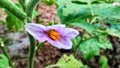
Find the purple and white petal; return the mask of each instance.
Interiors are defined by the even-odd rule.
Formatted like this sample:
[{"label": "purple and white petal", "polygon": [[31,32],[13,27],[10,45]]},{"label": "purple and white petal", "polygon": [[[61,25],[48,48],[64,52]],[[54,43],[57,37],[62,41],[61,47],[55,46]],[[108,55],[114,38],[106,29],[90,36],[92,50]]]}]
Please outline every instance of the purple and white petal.
[{"label": "purple and white petal", "polygon": [[55,29],[66,28],[66,26],[62,24],[56,24],[58,25],[47,26],[48,29]]},{"label": "purple and white petal", "polygon": [[55,30],[61,34],[63,34],[66,28],[65,25],[60,24],[56,24],[58,25],[49,26],[48,25],[46,30],[54,29]]},{"label": "purple and white petal", "polygon": [[29,23],[25,25],[25,28],[27,32],[31,34],[34,38],[42,42],[44,42],[46,40],[45,36],[46,34],[44,32],[46,27],[42,25],[31,23]]},{"label": "purple and white petal", "polygon": [[66,28],[64,35],[66,37],[71,38],[69,39],[75,38],[78,34],[79,36],[79,32],[77,30],[70,28]]},{"label": "purple and white petal", "polygon": [[[48,26],[46,27],[42,25],[33,23],[29,23],[26,25],[25,26],[26,31],[32,35],[33,37],[41,42],[43,42],[47,40],[50,44],[60,49],[62,48],[63,49],[71,49],[72,47],[72,43],[71,39],[77,36],[79,33],[77,30],[70,28],[66,28],[66,26],[61,24],[54,25],[52,26]],[[47,32],[50,30],[54,30],[53,29],[59,33],[60,35],[60,39],[56,40],[53,40],[49,37]]]},{"label": "purple and white petal", "polygon": [[50,39],[47,40],[49,43],[55,47],[59,48],[60,49],[71,49],[72,47],[72,41],[68,38],[61,38],[60,40],[54,41]]},{"label": "purple and white petal", "polygon": [[60,44],[58,45],[61,45],[61,48],[66,49],[71,49],[72,47],[72,43],[71,39],[67,38],[62,38],[59,40]]}]

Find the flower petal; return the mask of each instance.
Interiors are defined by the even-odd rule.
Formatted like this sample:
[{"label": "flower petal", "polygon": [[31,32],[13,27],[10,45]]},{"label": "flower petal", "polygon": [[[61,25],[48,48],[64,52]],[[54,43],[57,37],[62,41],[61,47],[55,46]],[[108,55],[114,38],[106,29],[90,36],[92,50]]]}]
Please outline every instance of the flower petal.
[{"label": "flower petal", "polygon": [[33,37],[41,42],[44,42],[46,39],[46,34],[44,32],[46,27],[42,25],[39,24],[29,23],[26,25],[25,26],[26,31],[32,35]]},{"label": "flower petal", "polygon": [[64,36],[67,37],[69,37],[71,39],[76,37],[79,33],[77,30],[70,28],[66,28]]},{"label": "flower petal", "polygon": [[50,44],[60,49],[71,49],[72,47],[72,41],[68,38],[61,38],[60,40],[56,41],[54,41],[50,39],[47,40]]},{"label": "flower petal", "polygon": [[56,29],[65,28],[65,25],[61,24],[56,24],[58,25],[48,26],[46,27],[49,29]]},{"label": "flower petal", "polygon": [[46,30],[48,30],[53,29],[57,31],[61,34],[62,32],[63,34],[65,29],[66,29],[65,25],[60,24],[56,24],[58,25],[49,26],[48,25]]}]

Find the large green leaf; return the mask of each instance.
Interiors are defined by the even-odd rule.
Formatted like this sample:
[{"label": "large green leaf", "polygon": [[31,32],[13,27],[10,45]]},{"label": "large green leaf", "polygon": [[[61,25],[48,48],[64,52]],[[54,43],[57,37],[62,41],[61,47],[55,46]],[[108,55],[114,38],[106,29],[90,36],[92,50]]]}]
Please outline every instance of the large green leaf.
[{"label": "large green leaf", "polygon": [[[71,0],[65,0],[67,1],[62,0],[58,0],[57,2],[59,6],[58,11],[58,15],[60,18],[62,23],[72,23],[71,20],[74,21],[74,19],[77,23],[79,21],[75,19],[83,20],[87,20],[85,19],[93,17],[90,15],[97,16],[98,19],[103,19],[109,17],[113,18],[120,19],[120,10],[119,12],[120,8],[120,7],[117,7],[110,3],[103,3],[105,2],[98,3],[94,3],[90,5],[91,4],[87,5],[89,4],[76,4],[71,2]],[[85,2],[90,1],[88,0],[83,0],[85,1],[82,0],[82,2]],[[92,2],[93,1],[97,1],[95,0],[90,0]]]},{"label": "large green leaf", "polygon": [[[88,6],[82,5],[78,5],[71,2],[71,0],[65,0],[67,1],[62,0],[58,0],[57,2],[59,5],[58,12],[57,10],[58,14],[58,15],[61,20],[61,22],[65,24],[66,23],[70,23],[70,21],[74,21],[72,20],[79,18],[79,20],[84,20],[85,19],[89,17],[90,17],[89,8],[86,7]],[[84,18],[84,19],[83,19],[83,18]]]},{"label": "large green leaf", "polygon": [[[120,7],[117,7],[111,4],[105,3],[101,3],[99,4],[91,4],[91,6],[94,15],[97,15],[101,18],[110,17],[119,18],[120,20],[120,10],[119,12],[120,8]],[[81,9],[81,11],[87,8],[90,10],[85,10],[88,11],[91,13],[90,11],[92,11],[89,9],[90,7],[89,5],[77,4],[72,3],[71,0],[65,0],[67,1],[62,0],[58,0],[59,5],[61,5],[61,4],[66,6],[63,8],[63,15],[66,16],[69,14],[74,13],[77,11],[80,11]],[[92,1],[90,0],[83,0],[86,1]],[[97,0],[92,0],[95,1]]]},{"label": "large green leaf", "polygon": [[107,38],[107,36],[103,35],[101,35],[101,36],[93,38],[88,39],[84,41],[80,44],[80,49],[82,52],[83,56],[86,60],[90,60],[93,56],[98,55],[100,55],[100,49],[102,48],[107,49],[111,49],[112,47],[111,43],[110,42]]},{"label": "large green leaf", "polygon": [[0,68],[11,68],[9,65],[9,63],[8,58],[4,55],[0,54]]}]

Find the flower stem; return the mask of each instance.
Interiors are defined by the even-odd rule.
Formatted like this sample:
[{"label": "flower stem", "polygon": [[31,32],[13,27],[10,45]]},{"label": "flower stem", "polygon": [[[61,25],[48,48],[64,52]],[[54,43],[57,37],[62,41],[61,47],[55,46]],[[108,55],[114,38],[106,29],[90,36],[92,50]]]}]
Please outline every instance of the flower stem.
[{"label": "flower stem", "polygon": [[30,43],[29,52],[29,56],[28,61],[29,59],[28,64],[28,68],[33,68],[34,64],[35,49],[36,43],[33,37],[29,34],[27,35],[29,35]]},{"label": "flower stem", "polygon": [[[28,33],[30,42],[29,52],[29,56],[28,61],[29,59],[28,64],[28,68],[33,68],[34,64],[34,58],[36,50],[36,43],[33,37]],[[28,23],[32,22],[33,12],[40,0],[31,0],[26,4],[27,5],[23,7],[25,7],[25,11],[28,17],[27,20]]]},{"label": "flower stem", "polygon": [[[4,55],[8,58],[9,62],[9,65],[13,68],[14,68],[14,66],[11,59],[10,58],[7,52],[7,50],[5,46],[0,46],[0,47],[2,50]],[[3,42],[2,44],[4,45]]]},{"label": "flower stem", "polygon": [[81,39],[78,43],[75,50],[77,50],[75,52],[75,56],[77,56],[77,54],[80,48],[80,44],[83,42],[85,34],[86,34],[86,31],[83,31],[83,33],[81,37]]},{"label": "flower stem", "polygon": [[35,49],[36,53],[38,49],[43,46],[46,41],[44,42],[43,42],[37,45]]}]

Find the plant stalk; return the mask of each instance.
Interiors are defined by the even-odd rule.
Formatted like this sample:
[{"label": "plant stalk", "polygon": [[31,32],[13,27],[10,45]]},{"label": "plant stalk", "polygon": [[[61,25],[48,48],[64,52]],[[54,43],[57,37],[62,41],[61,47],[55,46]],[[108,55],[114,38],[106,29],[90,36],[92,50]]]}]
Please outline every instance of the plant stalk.
[{"label": "plant stalk", "polygon": [[[26,14],[27,14],[27,23],[31,23],[33,19],[33,14],[34,10],[39,2],[41,0],[30,0],[27,4],[26,2],[26,6],[24,6]],[[36,42],[32,36],[28,33],[30,42],[29,51],[29,56],[28,61],[29,59],[28,64],[28,68],[33,68],[34,66],[34,58],[36,50]]]},{"label": "plant stalk", "polygon": [[34,60],[35,52],[36,43],[33,37],[29,34],[28,33],[30,42],[29,52],[29,56],[28,61],[29,59],[28,64],[28,68],[33,68],[34,64]]}]

